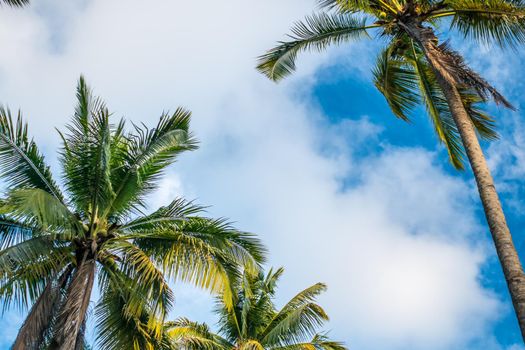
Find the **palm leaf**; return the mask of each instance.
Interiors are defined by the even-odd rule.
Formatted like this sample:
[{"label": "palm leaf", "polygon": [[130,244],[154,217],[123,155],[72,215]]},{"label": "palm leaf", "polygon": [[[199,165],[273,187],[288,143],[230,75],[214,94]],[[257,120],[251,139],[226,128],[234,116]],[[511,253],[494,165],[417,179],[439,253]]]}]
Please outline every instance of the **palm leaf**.
[{"label": "palm leaf", "polygon": [[20,111],[15,123],[9,110],[0,106],[0,175],[6,182],[8,189],[17,189],[30,187],[40,189],[48,192],[63,202],[63,196],[52,177],[49,167],[46,163],[35,142],[29,138],[27,124],[23,122]]},{"label": "palm leaf", "polygon": [[114,196],[110,178],[111,147],[112,133],[116,130],[109,122],[109,113],[104,103],[94,96],[81,76],[77,89],[77,105],[71,124],[67,125],[68,133],[63,137],[64,143],[62,154],[62,160],[64,171],[64,179],[65,185],[77,210],[93,220],[97,214],[100,207],[104,209]]},{"label": "palm leaf", "polygon": [[466,37],[470,37],[486,43],[494,41],[503,47],[515,47],[525,42],[525,7],[519,1],[497,0],[451,0],[446,2],[447,8],[434,13],[431,17],[452,16],[451,27],[457,30]]},{"label": "palm leaf", "polygon": [[235,346],[218,335],[212,333],[207,325],[191,321],[185,318],[180,318],[173,322],[166,323],[164,327],[167,336],[180,348],[191,350],[231,350]]},{"label": "palm leaf", "polygon": [[420,102],[420,98],[415,89],[417,89],[417,75],[412,66],[407,64],[406,60],[396,57],[392,54],[392,50],[389,48],[384,50],[378,57],[376,67],[373,71],[374,79],[374,83],[377,88],[383,95],[387,101],[394,115],[403,120],[408,121],[413,110]]},{"label": "palm leaf", "polygon": [[273,318],[261,335],[261,341],[265,344],[278,345],[276,344],[284,345],[291,342],[299,342],[314,334],[317,327],[321,325],[329,319],[324,311],[319,305],[315,304],[315,298],[324,291],[326,290],[326,284],[318,283],[300,292],[285,305]]},{"label": "palm leaf", "polygon": [[[111,265],[106,262],[101,270],[101,278],[99,283],[103,289],[102,297],[96,307],[95,312],[97,335],[96,341],[101,348],[110,350],[131,349],[137,350],[162,348],[164,350],[172,350],[162,337],[162,320],[157,317],[154,312],[154,307],[148,294],[149,287],[141,285],[125,274],[115,265]],[[164,347],[156,346],[160,342]]]},{"label": "palm leaf", "polygon": [[283,346],[272,348],[272,350],[347,350],[343,343],[329,340],[325,335],[316,334],[311,341],[304,343],[299,343]]},{"label": "palm leaf", "polygon": [[105,215],[121,215],[126,213],[130,210],[137,210],[144,206],[143,197],[158,187],[157,183],[167,167],[175,161],[177,156],[184,151],[197,149],[196,142],[189,130],[190,112],[180,108],[171,115],[163,114],[155,128],[150,129],[145,126],[135,126],[135,134],[126,135],[127,150],[121,166],[114,168],[112,175],[115,198],[107,209]]},{"label": "palm leaf", "polygon": [[1,213],[17,220],[20,225],[33,228],[33,234],[37,234],[40,231],[45,231],[51,233],[61,234],[62,238],[72,237],[80,228],[79,222],[76,218],[62,202],[47,192],[40,189],[28,188],[11,191],[8,196],[0,206]]},{"label": "palm leaf", "polygon": [[305,22],[298,22],[292,29],[292,35],[289,36],[291,40],[286,42],[281,42],[274,48],[259,58],[257,69],[271,79],[277,81],[292,73],[295,69],[295,63],[297,56],[300,51],[313,50],[321,51],[331,44],[341,44],[341,43],[368,37],[367,29],[376,27],[376,25],[367,26],[366,21],[350,14],[328,14],[322,13],[305,18]]}]

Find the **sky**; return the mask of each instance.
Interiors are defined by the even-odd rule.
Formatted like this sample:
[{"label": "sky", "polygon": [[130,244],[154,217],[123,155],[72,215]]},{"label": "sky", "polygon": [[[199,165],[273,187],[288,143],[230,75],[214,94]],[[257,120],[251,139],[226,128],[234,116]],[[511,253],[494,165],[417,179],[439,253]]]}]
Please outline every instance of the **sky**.
[{"label": "sky", "polygon": [[[410,124],[395,119],[371,81],[371,71],[381,40],[348,44],[320,53],[301,55],[296,75],[277,85],[255,71],[256,57],[283,38],[292,23],[315,10],[315,0],[218,1],[140,0],[36,0],[26,9],[0,8],[0,104],[22,110],[32,133],[58,176],[60,172],[55,152],[60,142],[54,127],[62,128],[73,113],[76,81],[82,73],[98,95],[102,96],[115,116],[154,125],[162,112],[183,106],[193,111],[192,128],[200,143],[200,149],[182,156],[162,182],[161,189],[149,199],[152,209],[181,196],[209,206],[209,216],[230,218],[239,229],[256,233],[270,250],[268,266],[285,266],[278,294],[279,306],[312,283],[325,282],[329,289],[319,300],[332,319],[325,328],[333,339],[344,341],[352,350],[458,350],[462,349],[523,350],[516,321],[470,171],[457,172],[448,164],[446,152],[438,143],[423,109]],[[509,112],[492,107],[502,138],[484,146],[520,256],[524,259],[525,123],[520,111]],[[518,108],[525,102],[522,93],[524,78],[523,53],[482,46],[451,35],[452,44],[464,54],[471,65],[504,92]],[[170,318],[184,316],[214,325],[213,296],[188,286],[175,284],[176,304]],[[24,316],[23,311],[11,310],[0,316],[0,349],[8,349]]]}]

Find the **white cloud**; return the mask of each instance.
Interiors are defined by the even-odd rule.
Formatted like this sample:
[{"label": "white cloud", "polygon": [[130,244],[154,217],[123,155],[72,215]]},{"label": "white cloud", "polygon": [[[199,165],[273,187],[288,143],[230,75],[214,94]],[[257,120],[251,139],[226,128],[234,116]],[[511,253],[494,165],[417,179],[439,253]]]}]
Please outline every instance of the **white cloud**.
[{"label": "white cloud", "polygon": [[[497,300],[479,285],[479,268],[487,254],[483,244],[473,245],[468,238],[486,230],[477,224],[468,185],[450,176],[434,163],[434,155],[422,149],[399,149],[385,145],[381,153],[362,158],[353,155],[356,148],[379,139],[381,128],[364,119],[327,126],[318,110],[298,97],[314,83],[309,74],[326,62],[326,55],[311,55],[303,59],[297,78],[279,86],[268,82],[253,70],[255,57],[281,37],[293,21],[314,8],[314,1],[287,0],[209,2],[161,1],[156,2],[101,0],[78,3],[62,10],[60,34],[49,30],[52,16],[46,6],[57,7],[58,1],[46,1],[37,12],[3,10],[0,14],[0,38],[5,52],[0,56],[0,97],[14,107],[23,107],[39,140],[51,151],[58,141],[51,127],[63,125],[72,111],[74,81],[82,71],[118,115],[153,123],[163,110],[182,104],[194,111],[193,127],[202,143],[201,150],[183,157],[154,202],[165,205],[170,196],[182,193],[204,204],[213,204],[212,214],[231,217],[240,228],[257,232],[270,248],[272,265],[287,267],[281,290],[281,302],[309,284],[324,280],[330,287],[323,301],[332,317],[333,334],[352,345],[352,349],[439,349],[460,348],[472,339],[486,336],[487,328],[502,310]],[[204,319],[212,300],[206,294],[179,287],[177,312]],[[340,179],[350,180],[342,187]]]}]

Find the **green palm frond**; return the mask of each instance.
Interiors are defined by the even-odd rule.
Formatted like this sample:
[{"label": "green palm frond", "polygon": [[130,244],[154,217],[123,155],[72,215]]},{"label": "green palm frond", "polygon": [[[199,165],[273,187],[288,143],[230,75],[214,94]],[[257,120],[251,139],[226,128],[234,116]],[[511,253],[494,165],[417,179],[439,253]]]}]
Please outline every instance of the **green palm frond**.
[{"label": "green palm frond", "polygon": [[235,346],[216,334],[212,333],[208,326],[206,324],[194,322],[184,318],[180,318],[175,321],[166,323],[164,328],[167,335],[178,348],[182,348],[188,350],[230,350]]},{"label": "green palm frond", "polygon": [[[181,201],[175,201],[170,206],[163,208],[149,216],[143,218],[139,218],[120,228],[122,239],[135,239],[135,243],[156,261],[156,263],[171,275],[207,288],[217,291],[224,289],[224,278],[235,275],[239,265],[252,271],[257,271],[264,260],[266,249],[254,235],[236,230],[229,223],[222,219],[212,219],[184,215],[197,213],[200,207]],[[194,277],[201,276],[206,278],[196,280]],[[202,275],[196,272],[201,271],[206,273]]]},{"label": "green palm frond", "polygon": [[385,1],[377,0],[317,0],[320,8],[325,8],[329,10],[334,10],[343,13],[354,13],[361,12],[372,15],[380,17],[382,13],[391,12],[395,12],[397,7],[401,3],[397,2],[395,3],[389,0]]},{"label": "green palm frond", "polygon": [[347,349],[342,342],[338,342],[329,340],[327,336],[320,334],[316,334],[311,341],[303,343],[299,343],[287,345],[280,347],[273,348],[272,350],[347,350]]},{"label": "green palm frond", "polygon": [[329,319],[325,312],[315,301],[317,296],[326,290],[326,284],[318,283],[300,292],[285,305],[273,318],[261,335],[262,342],[266,344],[277,345],[283,345],[305,341],[309,337],[314,335],[317,328],[326,322]]},{"label": "green palm frond", "polygon": [[12,245],[14,245],[32,237],[35,232],[36,228],[20,222],[14,219],[4,216],[0,216],[0,250],[4,249]]},{"label": "green palm frond", "polygon": [[485,101],[481,98],[475,92],[471,92],[463,90],[460,93],[462,97],[464,105],[477,132],[480,137],[486,140],[490,141],[499,139],[499,136],[496,130],[496,126],[494,117],[490,116],[481,106]]},{"label": "green palm frond", "polygon": [[181,198],[177,198],[168,205],[160,208],[152,214],[136,218],[122,225],[119,229],[126,232],[141,232],[145,233],[154,231],[160,228],[171,227],[185,220],[190,216],[201,213],[206,208],[195,204],[193,202],[187,201]]},{"label": "green palm frond", "polygon": [[17,244],[5,249],[0,252],[0,299],[2,300],[4,310],[9,309],[14,302],[19,308],[25,308],[33,303],[43,291],[46,284],[68,264],[71,262],[71,249],[67,247],[56,248],[53,244],[41,237],[37,237]]},{"label": "green palm frond", "polygon": [[46,163],[35,142],[29,138],[27,125],[23,120],[20,113],[15,121],[9,110],[0,106],[0,177],[5,180],[8,189],[17,189],[30,187],[41,189],[50,193],[61,201],[65,201],[62,194],[52,177],[49,167]]},{"label": "green palm frond", "polygon": [[105,289],[101,299],[98,303],[95,309],[96,328],[97,332],[96,342],[101,349],[114,350],[126,349],[133,350],[155,350],[154,345],[156,338],[153,330],[148,328],[147,324],[152,324],[151,319],[147,312],[147,309],[142,309],[141,315],[133,316],[126,312],[129,308],[129,294],[132,293],[131,288],[124,289],[113,286]]},{"label": "green palm frond", "polygon": [[329,14],[321,13],[306,18],[305,22],[297,22],[291,31],[290,41],[282,42],[277,46],[259,58],[257,69],[271,79],[277,81],[292,73],[295,69],[295,63],[297,56],[300,51],[311,50],[316,50],[321,51],[333,44],[339,44],[350,41],[368,37],[367,29],[376,27],[376,25],[371,25],[367,26],[366,20],[349,14]]},{"label": "green palm frond", "polygon": [[92,96],[92,92],[81,76],[77,89],[77,106],[71,123],[67,127],[68,133],[63,136],[64,142],[62,157],[65,185],[77,210],[93,220],[100,210],[105,209],[114,196],[110,176],[111,166],[112,144],[111,140],[116,128],[109,123],[109,111],[101,100]]},{"label": "green palm frond", "polygon": [[124,214],[131,210],[136,210],[144,206],[143,198],[157,187],[158,181],[163,174],[167,166],[171,165],[181,152],[197,149],[197,143],[189,130],[190,112],[180,108],[172,114],[163,114],[155,128],[150,129],[145,126],[135,125],[135,133],[126,136],[127,152],[120,167],[116,167],[112,173],[113,185],[115,192],[115,198],[107,209],[105,214],[120,215]]},{"label": "green palm frond", "polygon": [[[383,51],[379,58],[377,67],[374,71],[375,84],[385,97],[395,115],[407,121],[416,104],[422,103],[425,107],[434,127],[439,140],[445,145],[452,165],[457,169],[463,169],[465,156],[459,133],[445,97],[437,81],[434,73],[423,54],[409,39],[405,38],[403,43],[395,42],[389,47]],[[460,90],[464,105],[479,135],[488,140],[493,140],[497,137],[493,118],[488,115],[478,105],[486,101],[474,91]]]},{"label": "green palm frond", "polygon": [[[173,305],[173,296],[172,292],[164,278],[163,274],[145,252],[133,244],[125,241],[115,241],[111,246],[111,251],[115,254],[120,257],[119,269],[126,278],[133,282],[133,287],[145,290],[141,294],[146,295],[150,302],[151,310],[147,313],[152,316],[151,320],[163,318]],[[136,316],[141,314],[143,305],[140,301],[130,297],[128,303],[127,313]]]},{"label": "green palm frond", "polygon": [[410,120],[410,115],[415,107],[420,103],[420,98],[416,91],[417,87],[417,75],[412,65],[407,64],[405,59],[397,57],[393,55],[390,48],[384,50],[378,57],[376,67],[373,71],[374,79],[374,83],[377,89],[383,94],[395,116],[406,121]]},{"label": "green palm frond", "polygon": [[441,89],[431,68],[424,60],[423,55],[417,53],[415,49],[412,52],[411,61],[417,73],[422,99],[432,122],[439,140],[444,144],[447,150],[451,164],[457,169],[464,169],[464,151],[462,146],[461,139],[446,99]]},{"label": "green palm frond", "polygon": [[520,44],[525,43],[525,7],[520,1],[498,0],[451,0],[446,2],[447,8],[435,12],[430,18],[449,16],[453,17],[451,27],[457,30],[464,35],[486,43],[494,41],[503,47],[516,47]]},{"label": "green palm frond", "polygon": [[40,231],[51,232],[61,234],[62,238],[71,237],[76,233],[79,228],[77,219],[62,202],[44,190],[31,188],[11,191],[6,199],[0,205],[0,213],[8,216],[27,226],[35,228],[32,233],[36,234]]},{"label": "green palm frond", "polygon": [[251,339],[246,341],[238,348],[241,350],[265,350],[264,346],[258,341],[256,340]]},{"label": "green palm frond", "polygon": [[200,239],[179,233],[166,232],[160,233],[154,235],[150,235],[135,239],[134,244],[146,253],[145,254],[171,278],[175,280],[183,281],[214,292],[222,292],[229,289],[229,281],[234,277],[238,267],[234,263],[231,259],[219,251],[208,245]]}]

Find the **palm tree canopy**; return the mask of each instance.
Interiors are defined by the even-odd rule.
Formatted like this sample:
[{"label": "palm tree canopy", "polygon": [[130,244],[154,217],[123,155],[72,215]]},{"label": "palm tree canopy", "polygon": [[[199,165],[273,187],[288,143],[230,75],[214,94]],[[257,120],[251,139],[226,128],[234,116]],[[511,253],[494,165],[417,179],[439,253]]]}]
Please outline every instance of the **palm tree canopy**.
[{"label": "palm tree canopy", "polygon": [[219,298],[216,310],[220,317],[219,322],[219,334],[214,334],[207,325],[194,322],[184,318],[165,324],[165,338],[172,340],[172,347],[188,350],[232,350],[236,349],[249,350],[307,350],[311,349],[324,350],[346,350],[342,343],[330,340],[325,334],[319,334],[316,330],[327,321],[328,317],[322,307],[315,302],[316,297],[327,289],[323,283],[316,284],[300,292],[287,303],[282,309],[278,310],[273,301],[278,280],[284,271],[281,269],[271,270],[265,275],[261,272],[254,274],[247,272],[237,281],[233,307],[226,305]]},{"label": "palm tree canopy", "polygon": [[[5,310],[14,304],[20,307],[34,306],[25,324],[32,342],[44,343],[52,338],[61,317],[67,314],[65,299],[76,295],[68,295],[75,273],[89,266],[94,266],[87,275],[91,280],[97,275],[101,298],[94,310],[100,346],[105,349],[148,349],[159,336],[164,316],[174,302],[168,279],[185,281],[215,292],[230,290],[230,282],[239,277],[241,268],[256,272],[264,259],[265,249],[252,234],[236,230],[225,219],[214,219],[203,216],[203,207],[179,198],[149,214],[145,214],[147,197],[158,187],[159,181],[180,153],[196,149],[198,144],[189,130],[190,113],[180,107],[173,114],[163,113],[156,126],[132,125],[128,130],[123,119],[113,124],[105,103],[94,96],[81,76],[77,90],[77,105],[71,122],[61,135],[63,143],[60,153],[62,176],[59,186],[37,145],[28,135],[28,129],[20,114],[15,118],[8,109],[0,108],[0,176],[6,184],[5,195],[0,200],[0,294]],[[147,335],[148,344],[133,342],[125,332],[131,330]],[[145,312],[149,315],[148,322],[137,329]],[[120,318],[110,311],[118,307]]]},{"label": "palm tree canopy", "polygon": [[[520,0],[317,0],[325,12],[307,17],[305,21],[296,23],[288,40],[282,42],[259,58],[258,70],[274,81],[279,81],[294,71],[297,55],[302,51],[323,50],[332,45],[376,36],[388,38],[389,42],[379,56],[373,72],[375,85],[385,97],[395,116],[409,121],[417,105],[424,105],[432,121],[439,140],[445,144],[452,164],[459,169],[463,169],[464,151],[443,92],[436,81],[436,77],[418,43],[410,34],[410,28],[415,26],[423,31],[428,30],[434,39],[434,31],[448,24],[449,30],[458,32],[466,38],[477,40],[484,43],[495,43],[504,48],[514,48],[525,42],[525,3]],[[445,43],[436,47],[446,59],[444,64],[460,89],[465,107],[479,135],[488,140],[496,139],[494,119],[479,107],[491,97],[495,102],[509,108],[514,108],[497,90],[466,65],[462,57]]]}]

